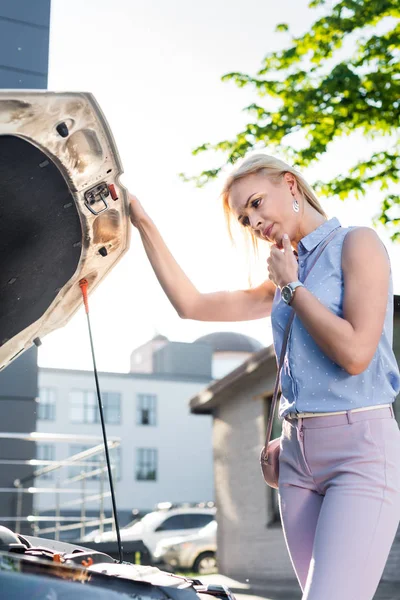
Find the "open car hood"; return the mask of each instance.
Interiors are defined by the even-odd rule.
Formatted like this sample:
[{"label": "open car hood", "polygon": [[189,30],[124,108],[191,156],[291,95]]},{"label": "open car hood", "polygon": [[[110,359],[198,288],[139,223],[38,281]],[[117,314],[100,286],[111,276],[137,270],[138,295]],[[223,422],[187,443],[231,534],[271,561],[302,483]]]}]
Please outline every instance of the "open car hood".
[{"label": "open car hood", "polygon": [[34,343],[39,344],[42,337],[65,324],[83,303],[79,280],[86,278],[90,294],[122,256],[129,246],[130,230],[127,192],[119,182],[122,167],[110,129],[94,97],[88,93],[56,93],[44,91],[0,91],[0,370]]},{"label": "open car hood", "polygon": [[4,527],[0,527],[0,589],[10,598],[61,598],[65,600],[73,600],[77,598],[85,600],[121,600],[130,598],[145,600],[236,600],[234,595],[225,585],[204,585],[200,580],[175,575],[162,571],[155,567],[138,565],[126,562],[120,563],[108,555],[79,546],[47,539],[28,536],[21,536]]}]

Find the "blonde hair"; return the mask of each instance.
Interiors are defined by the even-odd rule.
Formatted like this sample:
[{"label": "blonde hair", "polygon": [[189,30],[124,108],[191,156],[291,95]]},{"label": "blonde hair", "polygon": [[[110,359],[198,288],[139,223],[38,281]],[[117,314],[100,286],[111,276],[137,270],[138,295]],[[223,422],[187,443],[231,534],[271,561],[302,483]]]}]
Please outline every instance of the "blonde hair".
[{"label": "blonde hair", "polygon": [[[295,177],[299,191],[304,199],[318,212],[322,215],[327,218],[327,216],[313,190],[300,173],[295,169],[282,160],[266,154],[258,153],[245,158],[233,171],[228,177],[221,192],[224,214],[226,219],[228,230],[231,240],[233,239],[231,227],[232,212],[229,203],[229,194],[234,183],[250,175],[255,174],[262,173],[271,179],[273,183],[278,183],[283,177],[285,173],[290,173]],[[253,248],[257,252],[257,238],[250,228],[245,228],[245,233],[251,236]]]}]

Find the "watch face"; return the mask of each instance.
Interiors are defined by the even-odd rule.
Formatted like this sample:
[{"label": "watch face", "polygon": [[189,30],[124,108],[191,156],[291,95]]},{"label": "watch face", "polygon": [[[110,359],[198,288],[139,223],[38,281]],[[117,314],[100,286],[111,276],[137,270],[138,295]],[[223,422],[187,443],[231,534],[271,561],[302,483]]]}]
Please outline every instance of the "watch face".
[{"label": "watch face", "polygon": [[288,303],[291,301],[293,293],[291,289],[287,286],[284,286],[281,291],[281,295],[283,300],[287,303]]}]

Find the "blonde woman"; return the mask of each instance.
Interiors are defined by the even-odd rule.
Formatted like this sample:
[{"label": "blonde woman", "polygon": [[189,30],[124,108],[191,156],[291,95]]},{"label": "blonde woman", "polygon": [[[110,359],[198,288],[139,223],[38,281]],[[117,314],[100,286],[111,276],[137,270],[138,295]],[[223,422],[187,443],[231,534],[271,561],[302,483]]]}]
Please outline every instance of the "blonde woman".
[{"label": "blonde woman", "polygon": [[[167,248],[155,226],[135,196],[130,196],[131,220],[140,233],[147,255],[163,289],[180,317],[204,321],[244,321],[271,316],[276,355],[280,355],[285,327],[291,312],[295,314],[281,376],[280,417],[283,421],[280,456],[279,487],[280,507],[284,533],[292,563],[303,592],[303,600],[372,600],[384,568],[400,520],[400,434],[392,406],[400,387],[399,370],[392,350],[393,296],[389,258],[375,231],[368,228],[342,228],[336,218],[328,220],[314,192],[299,173],[283,161],[265,154],[258,154],[244,160],[227,179],[221,196],[228,221],[235,218],[254,240],[271,244],[267,281],[256,288],[231,292],[200,293],[184,273]],[[305,277],[318,249],[333,232],[334,236],[322,253],[304,284]]]}]

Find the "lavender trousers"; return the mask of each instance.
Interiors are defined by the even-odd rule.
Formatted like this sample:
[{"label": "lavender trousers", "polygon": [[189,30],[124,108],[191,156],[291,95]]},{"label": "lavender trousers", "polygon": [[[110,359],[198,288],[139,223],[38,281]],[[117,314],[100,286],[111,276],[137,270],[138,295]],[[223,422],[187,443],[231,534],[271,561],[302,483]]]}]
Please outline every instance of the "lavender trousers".
[{"label": "lavender trousers", "polygon": [[303,592],[302,600],[372,600],[379,583],[400,519],[400,432],[391,407],[342,415],[284,420],[281,441],[279,487],[279,501],[284,534],[293,566]]}]

